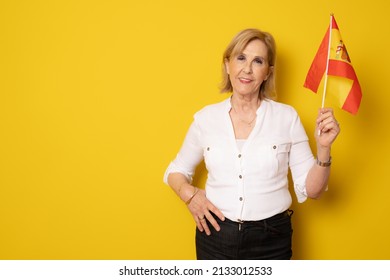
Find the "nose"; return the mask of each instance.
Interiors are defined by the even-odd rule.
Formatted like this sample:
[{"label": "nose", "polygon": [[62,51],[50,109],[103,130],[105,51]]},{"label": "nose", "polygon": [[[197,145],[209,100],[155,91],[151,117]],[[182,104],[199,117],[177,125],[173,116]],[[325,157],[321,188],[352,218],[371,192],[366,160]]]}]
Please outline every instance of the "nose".
[{"label": "nose", "polygon": [[247,61],[244,66],[243,71],[247,74],[253,73],[252,72],[252,64],[248,61]]}]

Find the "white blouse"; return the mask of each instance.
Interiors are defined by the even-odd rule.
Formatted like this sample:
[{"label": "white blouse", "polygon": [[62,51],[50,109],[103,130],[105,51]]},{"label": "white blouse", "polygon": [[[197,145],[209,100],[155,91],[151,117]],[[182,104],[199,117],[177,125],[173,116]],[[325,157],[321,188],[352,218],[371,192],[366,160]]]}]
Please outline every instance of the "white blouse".
[{"label": "white blouse", "polygon": [[256,123],[251,133],[239,149],[236,141],[232,123],[229,114],[231,107],[230,98],[219,103],[207,106],[194,115],[194,120],[188,131],[183,144],[175,159],[169,165],[164,175],[164,182],[167,183],[168,175],[175,172],[183,173],[190,182],[198,164],[204,159],[208,174],[205,188],[207,197],[227,218],[236,221],[261,220],[282,212],[290,207],[292,200],[288,187],[288,168],[290,168],[296,195],[299,202],[304,202],[307,197],[305,184],[307,173],[314,163],[314,158],[308,142],[307,136],[296,111],[290,106],[270,100],[263,100],[257,111]]}]

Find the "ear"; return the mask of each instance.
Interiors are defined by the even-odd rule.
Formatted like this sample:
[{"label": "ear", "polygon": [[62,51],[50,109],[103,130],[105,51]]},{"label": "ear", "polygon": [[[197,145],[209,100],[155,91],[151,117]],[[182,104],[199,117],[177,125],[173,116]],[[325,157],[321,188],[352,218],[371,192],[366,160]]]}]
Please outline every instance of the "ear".
[{"label": "ear", "polygon": [[228,75],[230,75],[229,70],[229,61],[226,57],[224,61],[225,67],[225,69]]}]

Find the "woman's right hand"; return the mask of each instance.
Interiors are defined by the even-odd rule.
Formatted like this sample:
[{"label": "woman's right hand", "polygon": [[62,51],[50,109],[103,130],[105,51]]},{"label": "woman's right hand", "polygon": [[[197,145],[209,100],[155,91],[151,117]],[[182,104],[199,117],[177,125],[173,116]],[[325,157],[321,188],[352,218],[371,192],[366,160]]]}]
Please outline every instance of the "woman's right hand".
[{"label": "woman's right hand", "polygon": [[214,216],[210,213],[214,213],[222,222],[225,218],[221,211],[216,207],[207,199],[205,191],[200,188],[192,198],[187,206],[193,217],[196,223],[197,227],[201,232],[205,231],[206,234],[210,236],[211,232],[206,220],[208,220],[213,227],[214,227],[216,231],[220,231],[220,227]]},{"label": "woman's right hand", "polygon": [[212,214],[213,212],[220,220],[224,221],[225,218],[221,211],[215,206],[207,199],[205,191],[197,188],[190,184],[188,180],[183,174],[179,173],[171,173],[168,177],[168,183],[180,198],[184,202],[187,204],[188,208],[192,215],[196,223],[197,227],[202,233],[204,230],[207,235],[211,234],[207,221],[218,231],[221,229],[218,223]]}]

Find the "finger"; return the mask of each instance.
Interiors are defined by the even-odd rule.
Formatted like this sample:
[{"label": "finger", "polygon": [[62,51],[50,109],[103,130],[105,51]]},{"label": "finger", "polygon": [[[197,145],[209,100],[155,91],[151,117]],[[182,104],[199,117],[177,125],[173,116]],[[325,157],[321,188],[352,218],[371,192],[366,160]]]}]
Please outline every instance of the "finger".
[{"label": "finger", "polygon": [[209,228],[205,217],[201,218],[200,217],[199,222],[200,224],[204,230],[207,235],[210,235],[211,233],[210,229]]},{"label": "finger", "polygon": [[329,118],[333,118],[333,116],[332,112],[328,111],[327,112],[321,113],[318,115],[316,122],[317,124],[321,124],[324,121]]},{"label": "finger", "polygon": [[319,114],[317,115],[323,115],[321,114],[329,113],[333,114],[333,110],[332,108],[328,108],[324,107],[326,108],[320,108],[319,110]]},{"label": "finger", "polygon": [[209,211],[210,211],[216,215],[222,222],[223,220],[224,222],[225,218],[222,212],[210,202],[208,206]]},{"label": "finger", "polygon": [[333,112],[333,108],[328,108],[324,107],[326,108],[320,108],[318,111],[318,117],[329,115],[333,115],[334,114]]},{"label": "finger", "polygon": [[204,229],[200,220],[198,219],[197,218],[196,225],[196,226],[201,233],[202,231],[203,233]]},{"label": "finger", "polygon": [[326,118],[330,117],[332,112],[329,112],[328,108],[320,108],[318,114],[316,121],[316,125],[317,127],[316,131],[316,136],[320,136],[322,132],[322,128],[323,122]]},{"label": "finger", "polygon": [[320,113],[317,119],[317,125],[319,130],[323,130],[323,131],[331,129],[330,125],[331,126],[333,126],[334,123],[337,128],[339,125],[333,114],[333,110],[329,109],[325,110],[327,111],[323,111],[323,113]]},{"label": "finger", "polygon": [[322,129],[326,127],[327,128],[329,128],[333,126],[336,126],[337,123],[335,119],[331,118],[327,118],[325,119],[321,122],[319,126],[320,126],[320,129]]},{"label": "finger", "polygon": [[202,227],[201,219],[200,219],[196,217],[195,216],[195,220],[198,230],[201,232],[205,231],[204,230],[203,225]]},{"label": "finger", "polygon": [[206,215],[205,216],[209,222],[213,227],[216,231],[220,231],[220,227],[218,223],[215,219],[211,214],[212,213],[209,213]]},{"label": "finger", "polygon": [[339,125],[337,121],[333,118],[327,118],[319,125],[319,129],[323,132],[325,132],[329,131],[333,129],[336,131],[340,130],[339,129]]}]

